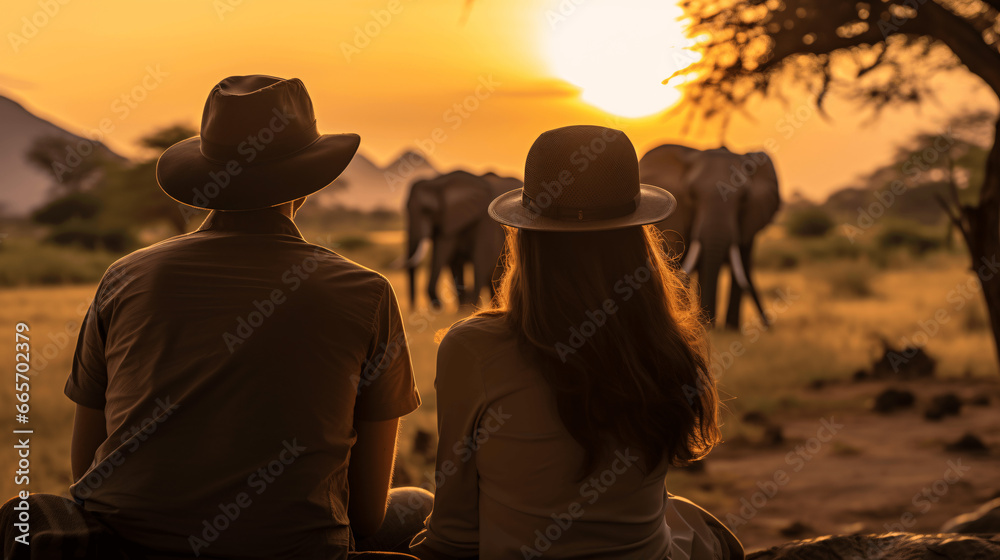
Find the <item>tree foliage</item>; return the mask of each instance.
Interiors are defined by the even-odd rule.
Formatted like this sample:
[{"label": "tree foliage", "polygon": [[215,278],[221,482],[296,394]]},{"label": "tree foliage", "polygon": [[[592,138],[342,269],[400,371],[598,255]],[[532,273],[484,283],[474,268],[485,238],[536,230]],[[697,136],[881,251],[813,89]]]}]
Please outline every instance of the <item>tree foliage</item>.
[{"label": "tree foliage", "polygon": [[104,146],[94,142],[86,155],[78,154],[80,144],[62,137],[45,137],[35,142],[28,154],[29,161],[53,175],[55,197],[32,214],[33,221],[52,227],[47,240],[56,244],[80,246],[89,249],[104,249],[114,252],[124,252],[134,245],[135,234],[155,222],[166,222],[175,233],[185,233],[191,221],[204,213],[184,206],[172,200],[159,189],[155,175],[156,162],[161,152],[172,144],[195,135],[194,131],[185,126],[175,125],[154,132],[138,141],[151,156],[135,163],[108,156]]},{"label": "tree foliage", "polygon": [[35,167],[49,175],[53,181],[53,191],[62,194],[82,191],[109,161],[106,150],[102,144],[68,136],[51,135],[38,138],[33,142],[26,155],[27,161]]},{"label": "tree foliage", "polygon": [[698,41],[701,59],[688,68],[687,96],[695,108],[707,115],[743,107],[754,95],[762,93],[780,98],[789,85],[803,86],[814,95],[820,109],[831,91],[878,109],[897,102],[919,102],[933,94],[929,78],[939,72],[963,66],[981,77],[995,92],[1000,92],[1000,52],[998,48],[1000,0],[873,0],[869,2],[848,2],[833,0],[686,0],[681,3],[692,20],[688,33]]},{"label": "tree foliage", "polygon": [[160,154],[167,148],[177,142],[196,135],[195,131],[183,125],[174,125],[153,132],[139,140],[139,144],[149,150],[150,157],[110,174],[102,187],[103,195],[111,211],[131,221],[133,225],[142,225],[161,221],[169,224],[174,232],[178,234],[185,233],[190,222],[205,213],[204,212],[187,207],[171,199],[160,190],[155,175],[156,162]]}]

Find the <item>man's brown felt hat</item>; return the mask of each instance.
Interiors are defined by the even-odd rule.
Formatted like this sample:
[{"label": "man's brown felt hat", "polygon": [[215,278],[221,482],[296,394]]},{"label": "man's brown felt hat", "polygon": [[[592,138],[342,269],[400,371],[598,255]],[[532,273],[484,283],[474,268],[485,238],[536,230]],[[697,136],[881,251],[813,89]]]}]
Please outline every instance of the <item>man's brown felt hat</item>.
[{"label": "man's brown felt hat", "polygon": [[209,94],[203,113],[200,135],[174,144],[161,155],[156,165],[156,178],[162,190],[178,202],[199,208],[225,210],[250,210],[276,206],[316,192],[333,182],[349,164],[358,149],[360,138],[357,134],[319,134],[310,96],[299,78],[289,80],[263,75],[229,77],[218,83]]}]

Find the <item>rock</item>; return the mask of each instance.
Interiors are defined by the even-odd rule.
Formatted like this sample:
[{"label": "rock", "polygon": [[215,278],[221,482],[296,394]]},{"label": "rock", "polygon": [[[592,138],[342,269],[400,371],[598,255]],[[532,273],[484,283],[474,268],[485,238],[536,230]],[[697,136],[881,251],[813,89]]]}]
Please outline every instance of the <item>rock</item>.
[{"label": "rock", "polygon": [[909,346],[899,350],[895,349],[885,341],[882,342],[885,348],[883,356],[873,364],[871,376],[878,379],[913,379],[933,377],[937,362],[927,354],[923,349]]},{"label": "rock", "polygon": [[811,533],[815,534],[815,530],[811,527],[799,521],[795,521],[779,530],[779,532],[783,537],[790,538],[800,538]]},{"label": "rock", "polygon": [[980,438],[970,433],[966,433],[961,438],[954,442],[945,446],[946,451],[983,453],[988,451],[988,447],[984,444]]},{"label": "rock", "polygon": [[955,416],[959,414],[962,406],[961,400],[953,393],[946,393],[932,397],[931,403],[924,413],[925,418],[929,420],[939,420],[946,416]]},{"label": "rock", "polygon": [[985,407],[990,405],[990,399],[989,395],[984,394],[980,394],[968,399],[967,404],[974,406],[981,406]]},{"label": "rock", "polygon": [[909,391],[890,388],[885,390],[876,397],[873,410],[880,413],[890,413],[900,409],[912,407],[915,401],[913,393]]},{"label": "rock", "polygon": [[431,449],[433,441],[433,437],[431,433],[418,429],[415,434],[413,440],[413,453],[425,457],[429,457],[431,453]]},{"label": "rock", "polygon": [[768,425],[765,429],[762,441],[763,445],[774,446],[782,444],[785,440],[783,434],[782,427],[775,425]]},{"label": "rock", "polygon": [[927,535],[904,533],[888,533],[879,535],[826,536],[808,540],[786,543],[766,550],[753,552],[746,556],[746,560],[845,560],[868,559],[891,560],[995,560],[1000,557],[1000,535],[987,538],[977,536],[949,534]]},{"label": "rock", "polygon": [[1000,497],[986,503],[973,512],[954,517],[943,525],[941,529],[942,533],[989,534],[1000,534]]},{"label": "rock", "polygon": [[691,463],[682,467],[683,471],[695,474],[701,474],[706,472],[706,461],[703,459]]}]

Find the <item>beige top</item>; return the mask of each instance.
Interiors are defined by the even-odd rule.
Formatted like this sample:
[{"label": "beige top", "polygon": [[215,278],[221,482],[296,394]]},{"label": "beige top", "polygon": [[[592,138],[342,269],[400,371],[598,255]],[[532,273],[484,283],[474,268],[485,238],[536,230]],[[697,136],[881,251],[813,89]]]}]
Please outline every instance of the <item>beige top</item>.
[{"label": "beige top", "polygon": [[124,537],[165,551],[216,558],[345,558],[348,549],[347,484],[348,456],[355,441],[354,420],[388,420],[407,414],[419,405],[397,301],[386,278],[321,247],[305,242],[292,221],[276,212],[211,214],[198,232],[177,237],[122,258],[108,270],[82,328],[65,394],[80,405],[105,410],[108,438],[99,448],[90,471],[71,489],[72,495]]},{"label": "beige top", "polygon": [[439,347],[436,379],[439,440],[437,459],[435,504],[426,529],[412,541],[411,550],[415,555],[436,551],[458,557],[478,556],[484,559],[541,558],[689,558],[692,538],[690,527],[684,527],[687,551],[677,550],[665,518],[671,506],[663,483],[667,468],[665,462],[647,474],[636,453],[624,446],[614,452],[586,480],[576,481],[584,452],[565,429],[556,410],[555,401],[536,364],[526,360],[518,350],[515,337],[500,318],[475,317],[454,325]]}]

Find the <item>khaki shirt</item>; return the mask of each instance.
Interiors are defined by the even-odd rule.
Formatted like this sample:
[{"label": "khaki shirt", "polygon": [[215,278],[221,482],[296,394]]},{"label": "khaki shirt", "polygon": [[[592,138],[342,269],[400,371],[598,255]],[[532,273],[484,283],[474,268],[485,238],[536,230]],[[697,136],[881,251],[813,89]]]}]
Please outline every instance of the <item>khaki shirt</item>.
[{"label": "khaki shirt", "polygon": [[197,232],[175,237],[122,258],[108,269],[82,327],[65,393],[78,404],[105,411],[108,438],[98,450],[89,472],[71,488],[72,495],[124,537],[161,550],[207,557],[336,557],[346,554],[348,543],[348,458],[355,439],[354,420],[389,420],[414,411],[420,404],[396,298],[387,278],[322,247],[305,242],[293,222],[273,210],[243,213],[212,213]]},{"label": "khaki shirt", "polygon": [[[411,551],[418,556],[439,552],[458,557],[478,556],[483,559],[542,558],[688,558],[676,548],[690,532],[688,525],[669,527],[666,520],[672,508],[664,484],[667,467],[665,462],[649,473],[635,450],[622,446],[608,454],[592,475],[577,481],[584,452],[561,423],[552,391],[542,376],[542,368],[519,351],[516,338],[500,317],[475,317],[453,326],[439,347],[436,380],[439,441],[435,477],[436,493],[433,511],[424,530],[411,542]],[[705,524],[698,518],[692,524]]]}]

